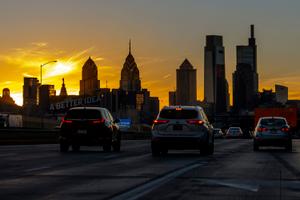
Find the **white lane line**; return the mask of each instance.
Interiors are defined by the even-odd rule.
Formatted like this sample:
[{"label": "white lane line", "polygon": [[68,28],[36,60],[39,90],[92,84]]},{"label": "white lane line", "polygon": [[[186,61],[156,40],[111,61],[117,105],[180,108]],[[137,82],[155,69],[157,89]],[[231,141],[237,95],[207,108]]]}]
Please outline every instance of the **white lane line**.
[{"label": "white lane line", "polygon": [[189,171],[194,169],[203,165],[204,164],[197,163],[199,164],[193,164],[170,173],[166,175],[148,182],[137,187],[133,189],[121,194],[117,196],[112,198],[111,200],[125,200],[123,199],[130,200],[134,200],[138,199],[157,188],[162,185]]},{"label": "white lane line", "polygon": [[229,181],[219,180],[201,179],[201,178],[196,180],[200,181],[202,184],[215,185],[216,185],[228,187],[239,189],[242,189],[248,191],[254,192],[258,192],[259,188],[259,186],[258,184],[242,183],[238,182],[240,181]]},{"label": "white lane line", "polygon": [[25,172],[30,172],[37,171],[45,169],[48,169],[52,167],[49,166],[45,166],[41,167],[33,168],[25,170]]}]

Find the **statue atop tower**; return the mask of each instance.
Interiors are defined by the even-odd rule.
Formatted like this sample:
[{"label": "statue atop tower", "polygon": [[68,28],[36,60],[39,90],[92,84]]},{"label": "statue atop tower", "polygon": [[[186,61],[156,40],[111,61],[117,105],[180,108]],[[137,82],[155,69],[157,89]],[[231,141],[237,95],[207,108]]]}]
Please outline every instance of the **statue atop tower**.
[{"label": "statue atop tower", "polygon": [[60,92],[60,96],[67,96],[67,92],[64,81],[64,77],[62,80],[62,83],[63,81],[62,86]]}]

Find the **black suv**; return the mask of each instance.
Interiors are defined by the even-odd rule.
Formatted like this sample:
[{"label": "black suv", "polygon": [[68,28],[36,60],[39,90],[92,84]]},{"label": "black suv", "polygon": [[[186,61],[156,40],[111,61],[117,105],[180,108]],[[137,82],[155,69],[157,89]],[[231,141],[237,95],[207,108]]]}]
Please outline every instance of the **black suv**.
[{"label": "black suv", "polygon": [[105,108],[95,107],[78,107],[74,108],[71,108],[63,119],[61,124],[61,128],[59,140],[60,144],[60,151],[64,152],[68,151],[70,145],[73,151],[79,151],[81,146],[94,146],[99,145],[103,146],[103,150],[107,152],[111,150],[111,146],[114,151],[120,151],[121,139],[119,128],[117,124],[119,120],[114,120],[112,116],[109,111]]}]

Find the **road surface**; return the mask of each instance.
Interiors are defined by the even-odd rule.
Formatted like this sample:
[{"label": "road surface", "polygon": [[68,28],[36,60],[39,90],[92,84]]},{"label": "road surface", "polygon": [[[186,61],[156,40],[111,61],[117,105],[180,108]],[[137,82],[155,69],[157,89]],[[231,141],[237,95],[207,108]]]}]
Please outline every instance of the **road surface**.
[{"label": "road surface", "polygon": [[141,140],[133,140],[123,141],[121,153],[104,153],[100,147],[84,147],[81,152],[60,153],[57,145],[36,145],[0,146],[0,200],[13,199],[93,199],[179,199],[231,199],[273,199],[300,199],[300,140],[294,140],[293,152],[289,153],[279,148],[267,148],[257,152],[252,152],[252,140],[234,139],[215,140],[215,154],[211,156],[200,156],[199,151],[171,151],[166,156],[155,158],[151,156],[149,141]]}]

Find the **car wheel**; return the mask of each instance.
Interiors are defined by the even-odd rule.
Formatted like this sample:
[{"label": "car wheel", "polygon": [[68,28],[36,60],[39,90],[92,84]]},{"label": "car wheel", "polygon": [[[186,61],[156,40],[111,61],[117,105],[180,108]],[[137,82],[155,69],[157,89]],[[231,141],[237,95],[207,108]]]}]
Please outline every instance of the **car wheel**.
[{"label": "car wheel", "polygon": [[113,151],[116,152],[120,152],[121,143],[119,139],[118,141],[113,142],[112,147],[113,147]]},{"label": "car wheel", "polygon": [[161,151],[161,152],[163,155],[167,155],[168,153],[168,149],[167,148],[163,148]]},{"label": "car wheel", "polygon": [[152,144],[151,147],[152,152],[152,156],[155,157],[160,156],[161,151],[159,147],[156,145]]},{"label": "car wheel", "polygon": [[253,145],[253,150],[255,151],[259,151],[259,145],[254,142]]},{"label": "car wheel", "polygon": [[60,144],[60,152],[67,152],[69,149],[69,144],[66,142],[61,141]]},{"label": "car wheel", "polygon": [[289,141],[285,148],[287,150],[285,151],[292,152],[292,141]]},{"label": "car wheel", "polygon": [[80,151],[80,145],[76,144],[72,144],[72,150],[73,152],[77,152]]},{"label": "car wheel", "polygon": [[106,152],[110,152],[111,150],[111,144],[109,143],[105,143],[103,146],[103,151]]},{"label": "car wheel", "polygon": [[202,144],[200,148],[200,154],[203,155],[209,155],[210,146],[208,142],[207,142],[203,144]]}]

